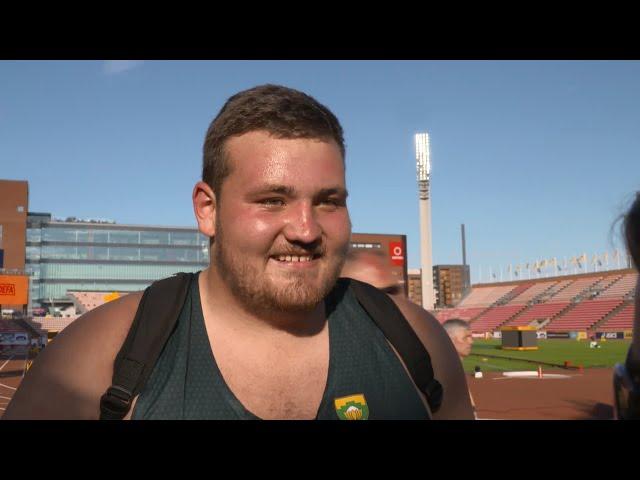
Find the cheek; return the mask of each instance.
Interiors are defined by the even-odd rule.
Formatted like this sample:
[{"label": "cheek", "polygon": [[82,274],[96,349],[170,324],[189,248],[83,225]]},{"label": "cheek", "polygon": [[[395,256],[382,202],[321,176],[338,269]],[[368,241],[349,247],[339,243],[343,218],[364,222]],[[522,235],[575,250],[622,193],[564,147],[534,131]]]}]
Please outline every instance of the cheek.
[{"label": "cheek", "polygon": [[279,230],[277,223],[273,221],[273,218],[265,218],[264,215],[258,215],[253,212],[236,210],[221,215],[220,221],[221,221],[225,238],[225,242],[231,246],[236,246],[260,248],[266,245],[270,245]]},{"label": "cheek", "polygon": [[350,218],[347,212],[344,213],[325,216],[320,222],[323,230],[329,238],[335,240],[335,243],[340,244],[348,244],[351,236],[351,225]]}]

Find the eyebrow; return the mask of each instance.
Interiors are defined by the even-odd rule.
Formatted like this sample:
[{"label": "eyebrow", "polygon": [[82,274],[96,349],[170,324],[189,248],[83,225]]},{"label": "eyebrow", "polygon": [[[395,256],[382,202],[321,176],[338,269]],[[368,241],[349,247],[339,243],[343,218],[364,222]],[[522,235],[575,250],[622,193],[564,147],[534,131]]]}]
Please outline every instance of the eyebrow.
[{"label": "eyebrow", "polygon": [[[279,184],[266,184],[256,188],[256,189],[250,192],[251,196],[269,193],[281,194],[290,197],[295,197],[297,194],[297,190],[291,186]],[[333,195],[337,195],[346,199],[348,196],[348,192],[345,188],[339,187],[322,188],[314,197],[323,198]]]}]

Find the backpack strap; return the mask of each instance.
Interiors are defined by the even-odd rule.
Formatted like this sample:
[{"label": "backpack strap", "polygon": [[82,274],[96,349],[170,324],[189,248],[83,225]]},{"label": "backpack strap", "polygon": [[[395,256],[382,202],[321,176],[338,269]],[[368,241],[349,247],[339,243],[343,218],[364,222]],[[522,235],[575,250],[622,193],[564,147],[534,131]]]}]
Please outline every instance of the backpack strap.
[{"label": "backpack strap", "polygon": [[442,385],[435,379],[430,356],[427,350],[393,300],[386,294],[369,284],[352,279],[343,278],[339,281],[347,281],[349,286],[355,295],[358,301],[397,351],[407,367],[412,378],[419,389],[425,394],[432,412],[436,412],[440,407],[442,401],[443,391]]},{"label": "backpack strap", "polygon": [[174,276],[155,282],[145,289],[129,332],[115,360],[112,384],[100,400],[100,420],[122,420],[130,409],[132,400],[143,388],[163,348],[174,328],[187,296],[191,282],[196,275],[189,273],[179,273]]}]

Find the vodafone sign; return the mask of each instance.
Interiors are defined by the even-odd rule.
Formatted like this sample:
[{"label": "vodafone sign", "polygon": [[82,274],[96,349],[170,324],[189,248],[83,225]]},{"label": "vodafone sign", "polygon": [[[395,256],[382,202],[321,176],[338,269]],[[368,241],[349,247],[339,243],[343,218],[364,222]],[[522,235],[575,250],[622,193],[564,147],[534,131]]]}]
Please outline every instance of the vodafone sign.
[{"label": "vodafone sign", "polygon": [[391,258],[393,265],[403,266],[405,257],[404,254],[404,250],[402,242],[389,242],[389,251]]}]

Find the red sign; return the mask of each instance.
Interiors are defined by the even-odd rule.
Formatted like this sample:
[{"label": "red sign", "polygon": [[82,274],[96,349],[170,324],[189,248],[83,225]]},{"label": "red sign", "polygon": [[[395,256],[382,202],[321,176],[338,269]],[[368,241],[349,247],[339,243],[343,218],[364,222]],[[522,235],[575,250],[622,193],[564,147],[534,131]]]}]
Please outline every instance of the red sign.
[{"label": "red sign", "polygon": [[395,265],[404,266],[404,251],[403,247],[402,242],[389,242],[389,249],[392,262]]},{"label": "red sign", "polygon": [[26,305],[28,302],[28,276],[24,275],[0,275],[0,304],[5,305]]}]

